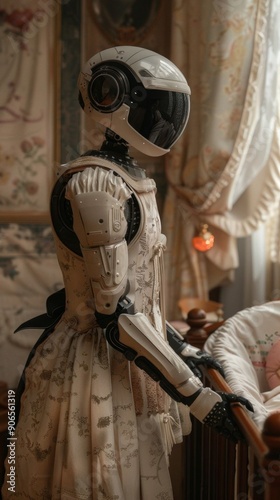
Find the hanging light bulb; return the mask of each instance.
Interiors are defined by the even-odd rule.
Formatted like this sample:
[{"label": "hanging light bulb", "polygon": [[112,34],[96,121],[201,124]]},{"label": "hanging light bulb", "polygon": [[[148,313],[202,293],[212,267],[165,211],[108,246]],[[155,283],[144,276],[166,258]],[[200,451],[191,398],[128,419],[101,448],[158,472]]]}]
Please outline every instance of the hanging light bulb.
[{"label": "hanging light bulb", "polygon": [[213,247],[214,243],[214,235],[209,231],[208,230],[208,225],[206,224],[202,224],[200,232],[198,236],[193,237],[192,242],[193,247],[197,250],[201,252],[205,252],[209,250]]}]

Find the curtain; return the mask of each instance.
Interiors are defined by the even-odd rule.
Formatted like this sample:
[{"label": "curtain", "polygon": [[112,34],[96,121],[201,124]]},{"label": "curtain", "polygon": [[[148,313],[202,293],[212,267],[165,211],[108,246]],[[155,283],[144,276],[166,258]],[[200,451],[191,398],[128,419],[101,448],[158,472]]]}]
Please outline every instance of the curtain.
[{"label": "curtain", "polygon": [[[279,123],[279,67],[280,45],[279,38],[280,0],[216,1],[212,2],[172,0],[171,58],[179,67],[185,75],[191,88],[191,113],[186,132],[168,156],[166,163],[168,190],[164,207],[163,224],[168,241],[166,256],[168,307],[167,316],[170,320],[178,315],[177,301],[181,296],[197,296],[207,299],[210,289],[234,281],[234,271],[239,268],[238,238],[247,239],[269,220],[278,207],[280,190]],[[199,252],[192,247],[192,239],[199,231],[201,225],[206,223],[215,238],[214,248],[204,253]],[[260,230],[260,237],[253,243],[255,250],[266,243]],[[242,283],[238,293],[243,293]]]}]

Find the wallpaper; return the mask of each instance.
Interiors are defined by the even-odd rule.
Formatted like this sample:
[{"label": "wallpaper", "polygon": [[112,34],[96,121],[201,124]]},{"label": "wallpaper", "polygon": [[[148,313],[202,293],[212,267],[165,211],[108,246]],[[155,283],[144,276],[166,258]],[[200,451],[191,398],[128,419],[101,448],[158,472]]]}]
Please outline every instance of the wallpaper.
[{"label": "wallpaper", "polygon": [[36,330],[24,330],[14,335],[14,330],[23,322],[45,312],[46,297],[63,286],[61,273],[57,260],[51,228],[48,221],[50,192],[55,176],[55,169],[61,161],[67,161],[71,144],[76,144],[80,132],[79,107],[77,103],[76,79],[80,62],[80,2],[72,0],[61,4],[61,10],[55,2],[36,2],[32,0],[24,0],[19,7],[18,2],[1,2],[0,13],[2,22],[0,26],[0,40],[2,49],[0,53],[1,64],[4,70],[0,83],[1,89],[0,122],[0,303],[1,318],[0,329],[0,380],[4,380],[11,388],[16,386],[28,354],[41,332]]}]

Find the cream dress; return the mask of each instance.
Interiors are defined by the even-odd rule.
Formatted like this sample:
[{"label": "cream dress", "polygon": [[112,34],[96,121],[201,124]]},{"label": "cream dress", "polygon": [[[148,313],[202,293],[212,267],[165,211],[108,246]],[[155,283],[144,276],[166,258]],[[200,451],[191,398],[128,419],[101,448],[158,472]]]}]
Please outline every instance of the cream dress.
[{"label": "cream dress", "polygon": [[[16,432],[16,483],[15,492],[8,492],[6,480],[3,491],[3,499],[56,500],[78,499],[83,500],[171,500],[173,496],[168,467],[168,457],[173,443],[181,441],[182,429],[178,408],[152,379],[107,344],[103,331],[97,324],[94,314],[94,303],[83,259],[69,250],[56,236],[57,254],[63,275],[66,292],[66,310],[53,332],[37,349],[36,353],[26,370],[26,385],[21,401],[21,410]],[[123,192],[132,192],[136,195],[141,211],[141,224],[138,233],[129,245],[129,267],[130,297],[135,304],[136,311],[144,312],[160,335],[164,336],[160,297],[162,275],[161,256],[164,244],[155,196],[156,190],[154,181],[150,179],[133,180],[122,168],[103,159],[85,156],[67,165],[74,172],[98,169],[98,189],[108,190],[121,198]],[[108,175],[109,169],[121,176],[125,190],[117,190],[112,183],[112,176]]]}]

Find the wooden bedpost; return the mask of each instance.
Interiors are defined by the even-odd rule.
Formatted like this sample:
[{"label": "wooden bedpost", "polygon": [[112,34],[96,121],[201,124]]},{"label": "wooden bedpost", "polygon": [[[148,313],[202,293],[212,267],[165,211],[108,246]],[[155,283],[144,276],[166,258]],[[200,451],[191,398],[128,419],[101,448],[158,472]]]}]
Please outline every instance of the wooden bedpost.
[{"label": "wooden bedpost", "polygon": [[194,308],[188,312],[187,316],[186,321],[190,328],[185,335],[185,340],[195,347],[202,349],[204,344],[208,337],[208,336],[204,328],[207,322],[206,315],[204,310],[198,308]]},{"label": "wooden bedpost", "polygon": [[193,308],[188,312],[186,320],[187,325],[189,325],[189,329],[184,336],[185,340],[195,347],[202,349],[209,335],[217,329],[221,325],[225,322],[224,321],[220,321],[212,323],[208,323],[207,318],[206,312],[202,309],[198,308]]}]

